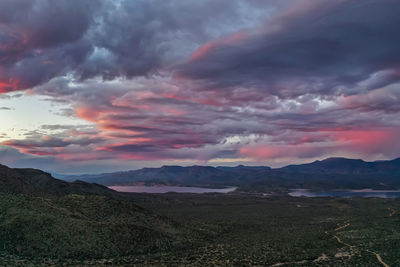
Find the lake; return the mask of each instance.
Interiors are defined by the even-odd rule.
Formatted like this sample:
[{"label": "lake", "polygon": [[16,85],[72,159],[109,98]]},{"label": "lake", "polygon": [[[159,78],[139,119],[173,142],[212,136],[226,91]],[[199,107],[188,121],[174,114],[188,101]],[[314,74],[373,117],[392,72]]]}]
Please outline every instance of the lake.
[{"label": "lake", "polygon": [[321,191],[313,191],[306,189],[293,189],[288,193],[290,196],[297,197],[303,196],[308,197],[340,197],[344,198],[355,197],[364,197],[391,198],[400,198],[400,190],[373,190],[369,189],[357,190],[343,190]]},{"label": "lake", "polygon": [[218,189],[206,188],[194,187],[172,186],[109,186],[109,188],[119,192],[145,193],[166,193],[170,192],[183,193],[198,193],[196,194],[203,193],[228,193],[234,191],[237,187],[222,188]]}]

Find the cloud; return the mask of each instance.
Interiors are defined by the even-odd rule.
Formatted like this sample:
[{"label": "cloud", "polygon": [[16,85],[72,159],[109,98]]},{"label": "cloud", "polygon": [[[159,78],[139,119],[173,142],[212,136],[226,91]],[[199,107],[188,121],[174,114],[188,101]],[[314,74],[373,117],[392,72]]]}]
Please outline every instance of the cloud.
[{"label": "cloud", "polygon": [[44,136],[40,139],[34,139],[12,140],[3,141],[3,145],[6,145],[18,148],[29,148],[36,147],[34,148],[43,147],[49,147],[54,148],[65,147],[73,144],[82,146],[86,146],[90,144],[97,143],[102,140],[99,138],[89,138],[85,137],[73,138],[60,139],[49,136]]},{"label": "cloud", "polygon": [[25,0],[9,1],[7,0],[0,3],[0,63],[1,73],[0,77],[1,83],[0,90],[4,92],[28,88],[47,81],[51,78],[71,70],[83,61],[91,50],[90,44],[84,37],[91,23],[94,12],[100,5],[90,1],[60,1],[56,3],[40,0],[29,1]]},{"label": "cloud", "polygon": [[[210,38],[215,38],[225,34],[232,33],[243,27],[254,26],[272,15],[273,7],[265,8],[264,13],[257,12],[257,16],[248,16],[248,12],[256,12],[261,5],[255,2],[229,1],[144,1],[116,1],[106,0],[98,1],[64,0],[55,3],[45,0],[3,0],[0,4],[0,93],[30,88],[45,83],[53,78],[72,74],[80,80],[99,76],[107,80],[119,77],[135,77],[152,75],[173,62],[184,58],[200,44]],[[210,16],[210,20],[204,20],[205,16]]]},{"label": "cloud", "polygon": [[[294,97],[308,93],[328,95],[333,94],[354,94],[360,91],[375,89],[399,80],[398,70],[400,38],[397,33],[397,27],[400,23],[400,5],[394,0],[364,2],[348,1],[324,1],[312,2],[305,8],[298,4],[298,8],[282,15],[258,29],[232,41],[226,38],[207,43],[199,48],[186,62],[175,67],[177,78],[195,80],[201,82],[205,90],[212,88],[229,89],[238,86],[252,88],[282,97]],[[371,75],[378,72],[387,72],[373,82],[369,82]],[[356,86],[362,81],[368,82],[367,86]]]},{"label": "cloud", "polygon": [[[393,158],[398,156],[398,152],[400,148],[396,141],[400,132],[399,128],[358,129],[345,129],[339,128],[337,129],[320,129],[312,133],[308,132],[290,138],[291,142],[282,142],[286,138],[280,138],[278,142],[262,142],[254,143],[244,146],[239,149],[239,155],[260,160],[266,160],[278,158],[317,158],[329,155],[345,155],[351,157],[357,157],[368,158],[372,155],[387,158]],[[293,142],[297,137],[299,142]]]},{"label": "cloud", "polygon": [[390,113],[394,114],[400,112],[400,105],[399,107],[400,99],[400,93],[399,89],[400,87],[400,83],[395,83],[385,87],[375,90],[369,92],[364,94],[360,94],[346,97],[342,97],[339,99],[339,103],[343,108],[351,110],[356,110],[368,112],[377,112]]},{"label": "cloud", "polygon": [[78,126],[57,121],[31,128],[21,139],[2,137],[3,146],[13,147],[29,159],[49,159],[57,165],[61,162],[82,167],[85,162],[98,167],[97,161],[117,166],[148,162],[213,162],[217,159],[224,162],[243,160],[284,162],[339,155],[377,159],[395,157],[397,152],[396,137],[400,133],[399,54],[400,40],[397,30],[400,20],[400,6],[394,1],[231,1],[97,1],[60,1],[55,4],[42,0],[0,2],[0,93],[2,101],[15,97],[7,91],[29,89],[28,93],[44,96],[57,107],[61,103],[67,107],[62,110],[55,108],[60,115],[87,120],[87,125]]}]

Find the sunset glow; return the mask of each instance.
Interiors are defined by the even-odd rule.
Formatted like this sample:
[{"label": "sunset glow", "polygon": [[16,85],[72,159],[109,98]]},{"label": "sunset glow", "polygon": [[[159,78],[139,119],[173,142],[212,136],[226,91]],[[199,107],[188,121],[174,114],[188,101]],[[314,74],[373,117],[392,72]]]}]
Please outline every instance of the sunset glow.
[{"label": "sunset glow", "polygon": [[[312,1],[228,1],[204,1],[190,6],[183,1],[102,1],[66,1],[62,4],[31,0],[0,2],[0,162],[14,167],[39,165],[46,170],[64,173],[66,168],[74,168],[77,173],[86,169],[96,173],[112,169],[131,169],[180,162],[184,165],[235,165],[239,164],[280,166],[334,156],[354,157],[369,160],[391,159],[400,156],[400,38],[398,32],[400,21],[400,4],[396,1]],[[204,20],[207,14],[212,14],[212,19]]]}]

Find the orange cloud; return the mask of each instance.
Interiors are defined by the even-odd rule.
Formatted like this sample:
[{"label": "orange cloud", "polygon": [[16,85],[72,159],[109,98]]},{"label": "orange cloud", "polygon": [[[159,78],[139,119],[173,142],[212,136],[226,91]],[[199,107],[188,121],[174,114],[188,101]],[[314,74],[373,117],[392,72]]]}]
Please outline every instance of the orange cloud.
[{"label": "orange cloud", "polygon": [[0,81],[0,93],[6,93],[10,91],[10,84],[3,82]]},{"label": "orange cloud", "polygon": [[239,155],[257,159],[268,159],[298,157],[318,157],[337,153],[347,155],[362,156],[394,154],[400,149],[400,144],[398,141],[400,130],[395,128],[373,129],[352,129],[335,128],[331,129],[324,129],[316,130],[316,132],[324,132],[328,134],[321,140],[316,139],[319,144],[309,144],[311,136],[307,134],[307,138],[302,138],[295,144],[266,144],[245,146],[239,149]]},{"label": "orange cloud", "polygon": [[233,45],[245,40],[248,35],[247,31],[243,30],[241,30],[231,35],[217,40],[211,41],[205,44],[200,46],[197,50],[190,55],[189,60],[190,61],[194,61],[202,58],[206,56],[212,52],[213,50],[225,45]]}]

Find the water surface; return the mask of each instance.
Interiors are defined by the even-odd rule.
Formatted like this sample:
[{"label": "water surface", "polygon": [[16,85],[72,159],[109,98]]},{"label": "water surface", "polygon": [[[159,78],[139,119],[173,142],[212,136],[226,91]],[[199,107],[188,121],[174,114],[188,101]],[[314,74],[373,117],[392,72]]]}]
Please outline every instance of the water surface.
[{"label": "water surface", "polygon": [[400,190],[373,190],[369,189],[357,190],[342,190],[320,191],[312,191],[308,189],[292,189],[288,194],[291,196],[298,197],[302,196],[309,197],[340,197],[344,198],[355,197],[367,197],[388,198],[400,198]]},{"label": "water surface", "polygon": [[170,192],[183,193],[228,193],[233,191],[238,187],[232,187],[219,189],[207,188],[194,187],[172,186],[109,186],[109,188],[119,192],[123,192],[144,193],[166,193]]}]

